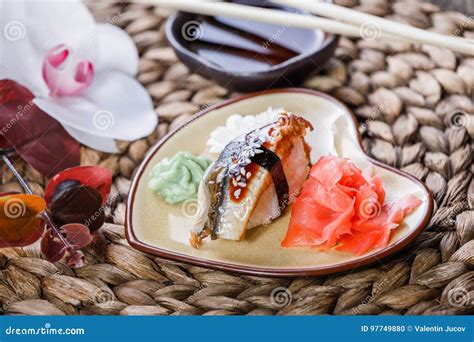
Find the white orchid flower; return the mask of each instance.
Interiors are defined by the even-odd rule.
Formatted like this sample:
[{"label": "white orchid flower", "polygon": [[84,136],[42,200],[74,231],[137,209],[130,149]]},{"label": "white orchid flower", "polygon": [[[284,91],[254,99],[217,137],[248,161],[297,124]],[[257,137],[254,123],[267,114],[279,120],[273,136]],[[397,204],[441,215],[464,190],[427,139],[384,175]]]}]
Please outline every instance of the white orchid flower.
[{"label": "white orchid flower", "polygon": [[138,70],[138,52],[131,38],[122,30],[110,24],[97,24],[84,4],[75,0],[67,1],[1,0],[0,8],[0,79],[11,79],[28,88],[35,96],[34,103],[42,110],[61,123],[68,133],[80,142],[90,147],[106,152],[118,152],[115,140],[132,141],[148,135],[153,131],[157,123],[157,118],[150,96],[134,77]]}]

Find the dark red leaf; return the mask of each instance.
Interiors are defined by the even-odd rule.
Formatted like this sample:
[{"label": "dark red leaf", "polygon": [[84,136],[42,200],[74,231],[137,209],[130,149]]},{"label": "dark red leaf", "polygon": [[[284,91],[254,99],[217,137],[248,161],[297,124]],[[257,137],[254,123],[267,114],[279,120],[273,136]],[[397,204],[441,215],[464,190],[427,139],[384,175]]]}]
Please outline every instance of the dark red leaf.
[{"label": "dark red leaf", "polygon": [[77,248],[81,248],[85,247],[91,243],[93,239],[93,235],[90,232],[88,227],[82,224],[73,223],[67,224],[61,227],[60,231],[65,234],[67,240],[73,245]]},{"label": "dark red leaf", "polygon": [[67,250],[67,246],[65,246],[63,242],[56,236],[50,227],[45,233],[41,241],[41,251],[44,257],[48,260],[52,262],[56,262],[62,259],[65,254]]},{"label": "dark red leaf", "polygon": [[14,81],[10,80],[0,80],[0,105],[7,105],[8,102],[15,101],[25,101],[30,102],[33,98],[33,94],[26,88],[21,86]]},{"label": "dark red leaf", "polygon": [[12,148],[14,147],[2,136],[4,135],[0,135],[0,149],[6,150]]},{"label": "dark red leaf", "polygon": [[79,166],[81,167],[76,167],[65,170],[54,176],[47,185],[45,191],[45,199],[48,204],[51,200],[51,198],[59,185],[65,181],[70,181],[72,180],[79,181],[81,185],[89,186],[98,190],[102,196],[102,205],[105,204],[112,185],[112,175],[109,169],[96,166]]},{"label": "dark red leaf", "polygon": [[48,178],[66,168],[78,165],[80,161],[80,152],[79,143],[67,133],[61,124],[38,108],[33,102],[33,94],[26,88],[11,80],[0,80],[0,120],[1,134],[5,140],[0,140],[0,146],[13,146],[21,157]]},{"label": "dark red leaf", "polygon": [[49,228],[45,233],[41,242],[41,252],[46,259],[52,262],[56,262],[62,260],[66,262],[68,266],[75,267],[79,267],[83,266],[83,260],[84,254],[78,249],[86,246],[92,241],[93,237],[90,233],[87,227],[77,224],[72,224],[61,227],[60,232],[58,230],[48,218],[46,220]]},{"label": "dark red leaf", "polygon": [[75,186],[64,189],[57,195],[53,195],[54,201],[49,202],[49,207],[51,214],[52,221],[59,227],[71,223],[78,223],[83,224],[89,228],[92,233],[97,230],[102,226],[105,221],[105,211],[102,205],[102,197],[98,190],[92,187],[80,185],[81,186]]}]

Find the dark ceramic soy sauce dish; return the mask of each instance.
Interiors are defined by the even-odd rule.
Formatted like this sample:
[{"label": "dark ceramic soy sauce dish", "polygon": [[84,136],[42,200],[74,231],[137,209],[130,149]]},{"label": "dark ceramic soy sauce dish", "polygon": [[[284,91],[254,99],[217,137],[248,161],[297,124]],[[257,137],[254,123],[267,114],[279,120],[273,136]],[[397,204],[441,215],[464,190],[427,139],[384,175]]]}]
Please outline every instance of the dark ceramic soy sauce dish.
[{"label": "dark ceramic soy sauce dish", "polygon": [[[241,92],[246,92],[285,86],[293,87],[304,81],[310,74],[321,69],[324,64],[333,54],[337,46],[339,36],[318,30],[309,30],[248,21],[224,17],[211,17],[182,12],[178,12],[169,18],[166,29],[167,38],[181,62],[193,72],[214,80],[222,86],[228,89]],[[272,4],[262,0],[241,0],[232,2],[245,5],[260,6],[296,13],[308,13],[290,7]]]}]

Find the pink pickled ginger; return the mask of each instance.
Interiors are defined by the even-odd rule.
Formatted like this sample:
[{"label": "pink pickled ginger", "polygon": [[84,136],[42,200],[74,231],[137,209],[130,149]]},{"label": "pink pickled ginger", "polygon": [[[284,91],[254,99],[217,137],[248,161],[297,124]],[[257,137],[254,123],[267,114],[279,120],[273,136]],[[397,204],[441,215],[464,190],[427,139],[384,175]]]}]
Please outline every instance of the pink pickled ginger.
[{"label": "pink pickled ginger", "polygon": [[381,179],[374,174],[364,176],[360,169],[347,159],[332,156],[323,157],[312,167],[309,178],[305,182],[300,195],[293,205],[289,227],[285,239],[280,243],[284,247],[311,246],[326,250],[335,246],[337,250],[361,255],[374,248],[382,248],[387,246],[393,230],[397,228],[406,216],[413,211],[421,204],[421,200],[411,194],[406,195],[390,203],[385,203],[385,192],[382,186]]}]

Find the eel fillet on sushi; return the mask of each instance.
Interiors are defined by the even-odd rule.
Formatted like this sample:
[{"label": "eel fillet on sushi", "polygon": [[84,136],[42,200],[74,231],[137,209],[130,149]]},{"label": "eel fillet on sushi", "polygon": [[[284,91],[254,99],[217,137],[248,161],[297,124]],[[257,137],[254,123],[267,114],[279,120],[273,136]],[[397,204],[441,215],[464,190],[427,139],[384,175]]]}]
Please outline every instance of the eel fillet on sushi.
[{"label": "eel fillet on sushi", "polygon": [[217,160],[209,167],[200,184],[198,192],[198,203],[199,209],[192,228],[190,242],[193,247],[198,248],[201,244],[203,239],[210,235],[212,239],[220,238],[241,241],[248,229],[269,223],[281,215],[284,209],[296,199],[310,171],[310,148],[304,138],[308,129],[313,129],[310,123],[301,117],[290,113],[281,113],[274,122],[235,139],[227,145]]}]

